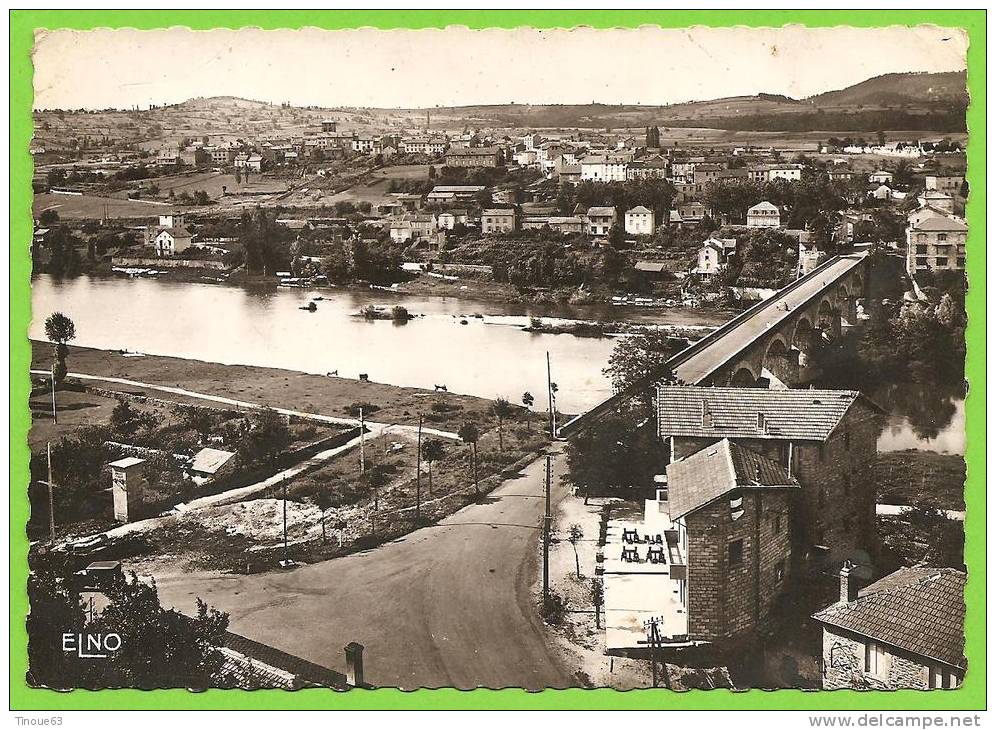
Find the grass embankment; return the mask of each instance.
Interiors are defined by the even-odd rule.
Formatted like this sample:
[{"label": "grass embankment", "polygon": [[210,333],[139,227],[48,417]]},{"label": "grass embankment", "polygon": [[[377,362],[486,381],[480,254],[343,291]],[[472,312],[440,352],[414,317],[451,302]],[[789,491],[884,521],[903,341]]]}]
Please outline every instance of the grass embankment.
[{"label": "grass embankment", "polygon": [[872,475],[878,490],[877,503],[913,506],[926,506],[949,510],[965,510],[964,494],[966,467],[962,456],[914,450],[896,452],[879,453]]},{"label": "grass embankment", "polygon": [[[229,365],[165,356],[124,357],[118,352],[71,346],[68,361],[69,371],[98,376],[123,378],[161,386],[167,386],[269,406],[344,418],[355,417],[354,404],[365,403],[375,407],[366,410],[369,419],[387,423],[416,424],[420,413],[429,413],[432,401],[462,406],[462,410],[447,411],[431,424],[434,428],[454,431],[469,417],[484,418],[492,403],[484,399],[452,393],[432,393],[425,390],[255,366]],[[100,387],[204,405],[206,401],[137,387],[103,383]],[[33,368],[48,369],[54,358],[54,347],[50,343],[32,342]]]}]

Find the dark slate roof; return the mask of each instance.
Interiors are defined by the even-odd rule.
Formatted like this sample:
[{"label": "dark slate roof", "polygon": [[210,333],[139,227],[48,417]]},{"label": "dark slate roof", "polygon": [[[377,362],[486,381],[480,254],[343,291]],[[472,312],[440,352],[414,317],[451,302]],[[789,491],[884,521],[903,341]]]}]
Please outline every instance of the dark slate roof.
[{"label": "dark slate roof", "polygon": [[856,601],[849,603],[838,602],[815,614],[813,618],[828,625],[841,628],[924,657],[955,666],[964,666],[965,573],[952,568],[915,567],[902,568],[860,591]]},{"label": "dark slate roof", "polygon": [[[825,441],[860,395],[858,391],[802,389],[779,389],[720,387],[706,387],[687,385],[662,385],[657,388],[658,430],[660,436],[736,438]],[[712,425],[703,425],[703,407],[708,409]],[[758,414],[764,414],[765,429],[759,428]]]},{"label": "dark slate roof", "polygon": [[799,488],[798,481],[787,474],[786,470],[770,459],[728,440],[724,439],[680,460],[667,465],[668,485],[668,507],[671,519],[676,519],[712,502],[733,490],[765,488]]}]

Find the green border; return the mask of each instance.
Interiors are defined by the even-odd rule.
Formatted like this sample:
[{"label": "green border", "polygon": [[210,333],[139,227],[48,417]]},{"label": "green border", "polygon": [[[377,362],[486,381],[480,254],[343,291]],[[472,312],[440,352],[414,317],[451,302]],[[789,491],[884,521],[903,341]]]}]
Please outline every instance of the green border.
[{"label": "green border", "polygon": [[[637,10],[436,10],[256,11],[188,10],[10,11],[10,337],[10,484],[10,708],[15,710],[196,709],[724,709],[833,711],[874,710],[914,711],[986,709],[985,341],[985,232],[986,10],[743,10],[691,11]],[[968,273],[971,283],[966,305],[969,312],[967,376],[971,384],[966,410],[968,424],[966,553],[969,572],[967,593],[966,650],[970,667],[962,688],[948,692],[901,691],[888,693],[776,691],[670,693],[579,689],[531,693],[521,690],[421,690],[410,694],[392,689],[335,693],[317,689],[291,693],[279,690],[244,691],[126,690],[57,692],[29,688],[23,683],[27,662],[25,629],[27,560],[27,447],[30,348],[26,336],[30,318],[30,263],[32,162],[28,151],[32,132],[32,70],[30,59],[34,28],[129,27],[147,29],[184,25],[196,29],[253,26],[268,29],[314,26],[329,29],[361,27],[392,28],[424,28],[464,25],[471,27],[634,27],[649,23],[664,27],[705,26],[779,26],[788,23],[816,26],[870,26],[932,24],[966,29],[969,35],[968,84],[970,90],[968,172],[971,194],[967,214],[970,223]]]}]

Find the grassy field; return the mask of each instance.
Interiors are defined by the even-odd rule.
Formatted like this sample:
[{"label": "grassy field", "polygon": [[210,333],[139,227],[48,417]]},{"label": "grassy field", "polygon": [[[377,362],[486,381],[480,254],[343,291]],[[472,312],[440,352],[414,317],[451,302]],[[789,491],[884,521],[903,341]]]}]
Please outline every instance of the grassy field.
[{"label": "grassy field", "polygon": [[872,475],[878,490],[877,502],[900,505],[927,505],[942,509],[965,510],[964,491],[966,468],[964,460],[961,456],[922,451],[901,451],[879,454]]},{"label": "grassy field", "polygon": [[156,216],[169,210],[169,204],[159,201],[131,200],[124,198],[84,195],[80,196],[49,193],[41,193],[34,196],[33,213],[36,217],[45,210],[55,210],[62,219],[82,218],[87,219],[116,218],[135,218]]},{"label": "grassy field", "polygon": [[[116,352],[71,346],[68,361],[70,371],[130,379],[151,384],[169,386],[271,406],[341,417],[356,417],[352,404],[363,403],[369,419],[387,423],[416,424],[420,413],[425,413],[427,426],[454,431],[467,418],[475,418],[483,430],[494,427],[494,419],[487,414],[492,401],[454,393],[433,393],[418,389],[262,367],[229,365],[162,356],[124,357]],[[48,342],[32,342],[33,368],[50,368],[55,348]],[[108,385],[106,387],[131,392],[142,392],[142,388]],[[443,402],[454,407],[446,411],[434,411],[432,405]],[[162,393],[150,392],[153,397],[164,397]],[[183,400],[171,395],[170,400]]]}]

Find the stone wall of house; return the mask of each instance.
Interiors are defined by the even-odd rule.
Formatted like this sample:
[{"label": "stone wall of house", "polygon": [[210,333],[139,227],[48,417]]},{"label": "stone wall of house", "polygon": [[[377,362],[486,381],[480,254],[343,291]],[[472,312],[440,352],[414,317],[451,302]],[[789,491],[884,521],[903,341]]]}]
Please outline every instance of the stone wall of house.
[{"label": "stone wall of house", "polygon": [[831,549],[826,557],[830,566],[836,566],[854,550],[864,550],[874,558],[877,552],[877,534],[875,522],[875,484],[871,475],[877,453],[876,446],[880,428],[879,416],[865,403],[858,401],[853,405],[825,443],[802,445],[794,449],[794,474],[803,486],[800,502],[793,528],[800,546],[824,545]]},{"label": "stone wall of house", "polygon": [[822,669],[824,689],[929,689],[929,668],[918,660],[914,655],[896,650],[889,652],[885,659],[886,666],[880,677],[864,671],[867,639],[852,633],[824,626],[823,632]]},{"label": "stone wall of house", "polygon": [[[881,417],[867,405],[859,400],[849,409],[826,443],[793,442],[791,472],[802,485],[792,519],[791,530],[798,557],[802,558],[813,545],[824,545],[830,548],[830,554],[825,557],[828,567],[837,567],[854,550],[864,550],[874,558],[877,551],[877,535],[875,519],[875,486],[872,477]],[[789,443],[782,440],[737,438],[737,443],[769,458],[788,468]],[[684,458],[719,440],[715,438],[674,437],[673,442],[673,459]]]},{"label": "stone wall of house", "polygon": [[[688,536],[688,613],[690,638],[713,641],[725,638],[738,638],[767,626],[774,605],[780,598],[787,584],[791,550],[789,527],[790,503],[793,496],[789,490],[748,490],[741,491],[743,514],[733,520],[730,494],[688,515],[686,521]],[[729,544],[737,540],[743,540],[743,557],[739,567],[730,563]]]}]

